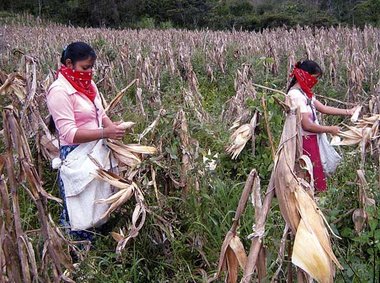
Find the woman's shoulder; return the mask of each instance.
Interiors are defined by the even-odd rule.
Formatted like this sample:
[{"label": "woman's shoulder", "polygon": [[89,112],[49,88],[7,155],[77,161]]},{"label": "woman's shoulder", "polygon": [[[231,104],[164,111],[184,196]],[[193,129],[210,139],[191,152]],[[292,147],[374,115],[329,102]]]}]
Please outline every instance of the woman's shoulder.
[{"label": "woman's shoulder", "polygon": [[61,80],[59,79],[61,78],[57,78],[57,80],[56,78],[50,86],[48,90],[49,93],[52,89],[65,89],[65,88]]},{"label": "woman's shoulder", "polygon": [[304,97],[303,93],[297,88],[293,88],[289,90],[288,95],[293,96],[299,96]]}]

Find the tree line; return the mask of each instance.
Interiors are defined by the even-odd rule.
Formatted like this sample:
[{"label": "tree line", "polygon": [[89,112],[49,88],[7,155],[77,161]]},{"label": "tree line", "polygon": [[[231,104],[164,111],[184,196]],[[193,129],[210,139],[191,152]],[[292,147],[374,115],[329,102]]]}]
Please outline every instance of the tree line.
[{"label": "tree line", "polygon": [[233,29],[254,30],[284,26],[292,27],[297,25],[322,26],[329,26],[341,24],[360,26],[367,24],[380,26],[380,0],[264,0],[159,0],[32,0],[28,1],[18,0],[2,0],[0,4],[0,10],[13,13],[27,12],[40,17],[67,24],[96,27],[103,26],[118,28],[181,28],[194,29],[207,28],[217,30]]}]

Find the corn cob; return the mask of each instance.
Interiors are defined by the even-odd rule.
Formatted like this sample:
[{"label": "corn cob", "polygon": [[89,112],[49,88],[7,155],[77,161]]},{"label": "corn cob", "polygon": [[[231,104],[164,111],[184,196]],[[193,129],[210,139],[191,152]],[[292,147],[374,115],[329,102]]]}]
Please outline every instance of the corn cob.
[{"label": "corn cob", "polygon": [[147,146],[136,144],[128,144],[123,146],[131,152],[135,153],[144,154],[150,154],[152,155],[157,153],[157,149],[155,147]]},{"label": "corn cob", "polygon": [[125,130],[127,129],[131,129],[135,124],[134,122],[124,122],[120,123],[117,127]]}]

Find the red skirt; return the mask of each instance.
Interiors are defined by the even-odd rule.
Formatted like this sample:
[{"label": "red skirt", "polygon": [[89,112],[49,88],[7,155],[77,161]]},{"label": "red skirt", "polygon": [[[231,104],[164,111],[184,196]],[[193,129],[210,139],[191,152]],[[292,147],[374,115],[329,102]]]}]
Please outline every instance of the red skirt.
[{"label": "red skirt", "polygon": [[313,165],[314,185],[316,191],[326,191],[327,188],[326,179],[321,161],[318,143],[317,135],[310,135],[306,136],[303,136],[303,154],[307,155],[311,160]]}]

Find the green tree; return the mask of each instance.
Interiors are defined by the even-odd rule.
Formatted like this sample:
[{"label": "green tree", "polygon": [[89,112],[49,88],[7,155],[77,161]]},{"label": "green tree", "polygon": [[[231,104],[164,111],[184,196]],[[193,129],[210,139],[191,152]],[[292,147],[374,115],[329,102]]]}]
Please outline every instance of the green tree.
[{"label": "green tree", "polygon": [[380,25],[380,0],[367,0],[362,2],[361,2],[354,7],[354,11],[353,14],[354,18],[353,19],[354,24],[361,26],[362,26],[366,24],[372,24],[378,26]]}]

